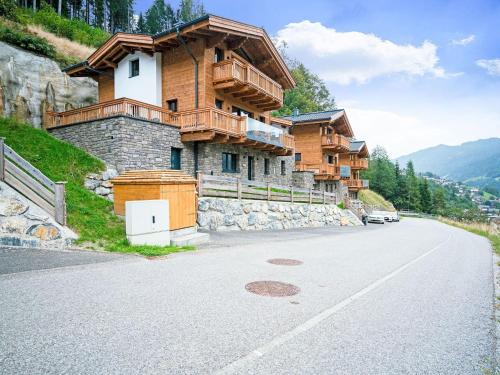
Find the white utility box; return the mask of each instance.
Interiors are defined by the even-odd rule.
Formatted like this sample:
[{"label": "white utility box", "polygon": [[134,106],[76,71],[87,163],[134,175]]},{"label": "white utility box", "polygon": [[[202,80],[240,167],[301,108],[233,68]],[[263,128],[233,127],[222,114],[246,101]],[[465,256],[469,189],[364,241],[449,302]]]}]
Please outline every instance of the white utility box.
[{"label": "white utility box", "polygon": [[170,245],[169,216],[169,204],[168,200],[143,200],[139,201],[125,201],[126,231],[127,238],[131,245],[143,245],[166,246]]}]

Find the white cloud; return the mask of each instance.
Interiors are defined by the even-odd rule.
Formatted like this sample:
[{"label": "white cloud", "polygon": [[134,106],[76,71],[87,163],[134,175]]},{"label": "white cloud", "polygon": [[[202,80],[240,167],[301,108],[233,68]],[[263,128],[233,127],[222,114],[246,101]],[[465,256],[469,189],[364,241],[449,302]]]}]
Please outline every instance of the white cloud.
[{"label": "white cloud", "polygon": [[401,74],[409,76],[423,76],[427,74],[438,77],[448,77],[447,73],[439,65],[439,59],[437,55],[437,45],[425,40],[419,47],[411,44],[400,45],[372,34],[367,34],[360,32],[340,32],[320,24],[305,20],[298,23],[292,23],[279,30],[275,38],[278,43],[284,42],[288,45],[287,53],[302,62],[325,80],[345,85],[353,82],[364,83],[376,77],[393,74]]},{"label": "white cloud", "polygon": [[465,46],[471,43],[475,40],[475,35],[473,34],[470,35],[462,39],[452,40],[452,44],[454,45]]},{"label": "white cloud", "polygon": [[496,76],[500,76],[500,59],[481,59],[476,61],[476,65],[486,70],[489,75]]}]

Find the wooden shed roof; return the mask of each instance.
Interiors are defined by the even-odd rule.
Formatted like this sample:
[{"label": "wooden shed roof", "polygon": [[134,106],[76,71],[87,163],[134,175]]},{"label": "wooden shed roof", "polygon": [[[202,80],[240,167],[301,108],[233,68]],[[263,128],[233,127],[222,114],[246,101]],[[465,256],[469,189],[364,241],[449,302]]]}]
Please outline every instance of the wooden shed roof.
[{"label": "wooden shed roof", "polygon": [[189,175],[177,170],[131,170],[123,173],[110,181],[115,185],[146,184],[172,185],[185,184],[196,184],[196,179]]}]

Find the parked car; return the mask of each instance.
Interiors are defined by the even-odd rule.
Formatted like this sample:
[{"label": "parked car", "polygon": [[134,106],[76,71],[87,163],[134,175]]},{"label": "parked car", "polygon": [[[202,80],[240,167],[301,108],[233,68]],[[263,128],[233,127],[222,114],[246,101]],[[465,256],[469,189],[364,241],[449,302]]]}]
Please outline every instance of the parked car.
[{"label": "parked car", "polygon": [[377,215],[376,210],[368,215],[367,221],[370,223],[376,223],[385,224],[385,220],[383,215],[378,214]]},{"label": "parked car", "polygon": [[393,220],[393,217],[391,212],[385,211],[373,211],[372,214],[378,215],[383,217],[385,221],[390,222],[394,221]]},{"label": "parked car", "polygon": [[392,212],[390,212],[390,213],[392,217],[392,221],[394,222],[398,222],[400,221],[400,217],[398,212],[396,211]]}]

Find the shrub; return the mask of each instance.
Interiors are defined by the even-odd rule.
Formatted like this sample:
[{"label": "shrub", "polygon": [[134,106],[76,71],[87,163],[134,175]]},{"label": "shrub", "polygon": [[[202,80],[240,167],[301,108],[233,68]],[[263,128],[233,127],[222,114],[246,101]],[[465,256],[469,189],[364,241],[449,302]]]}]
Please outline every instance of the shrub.
[{"label": "shrub", "polygon": [[45,39],[29,34],[21,28],[14,27],[10,27],[0,24],[0,40],[20,47],[38,54],[53,58],[56,56],[56,52],[53,46],[48,43]]},{"label": "shrub", "polygon": [[8,19],[15,20],[16,18],[16,5],[14,1],[15,0],[0,0],[0,16]]},{"label": "shrub", "polygon": [[30,10],[24,9],[20,9],[18,12],[17,17],[19,21],[25,24],[37,24],[42,26],[47,30],[57,35],[89,46],[98,47],[109,38],[109,34],[99,28],[93,27],[81,20],[72,20],[59,16],[51,7],[47,5],[35,13]]}]

